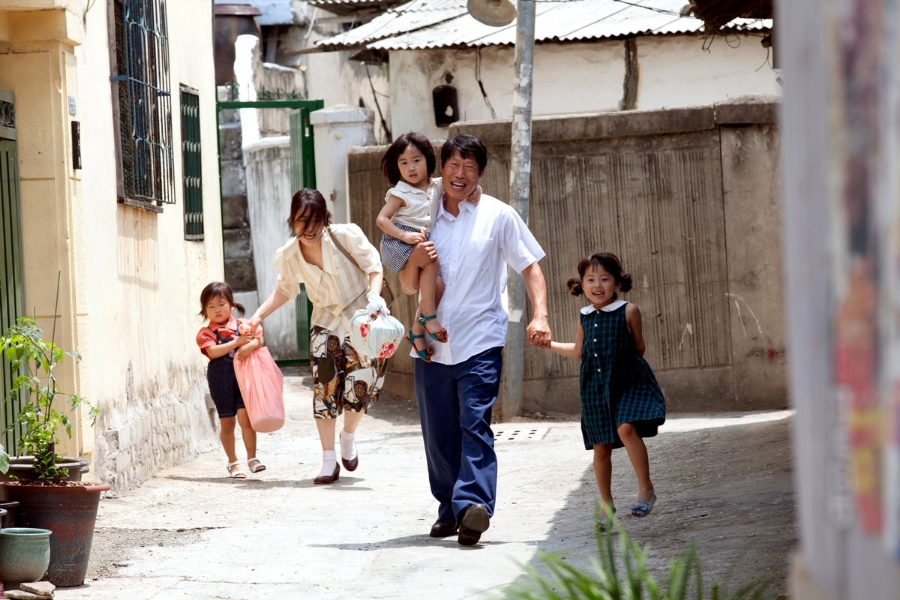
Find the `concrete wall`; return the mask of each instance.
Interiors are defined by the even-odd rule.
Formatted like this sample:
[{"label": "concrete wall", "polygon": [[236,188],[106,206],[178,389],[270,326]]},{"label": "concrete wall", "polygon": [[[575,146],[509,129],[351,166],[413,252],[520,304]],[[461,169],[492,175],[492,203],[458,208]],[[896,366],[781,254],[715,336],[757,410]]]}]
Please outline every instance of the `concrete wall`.
[{"label": "concrete wall", "polygon": [[[260,303],[275,289],[277,277],[273,261],[275,251],[289,239],[290,233],[286,223],[289,215],[292,195],[290,172],[290,145],[288,137],[271,137],[244,148],[246,165],[248,206],[252,236],[252,251],[257,279],[257,287]],[[297,336],[294,303],[290,302],[266,319],[265,330],[266,344],[276,359],[304,358],[298,356]]]},{"label": "concrete wall", "polygon": [[[573,340],[582,300],[569,295],[564,285],[582,256],[601,250],[616,252],[635,279],[635,289],[625,296],[642,308],[648,359],[664,389],[672,411],[778,409],[787,405],[780,249],[780,215],[777,189],[779,150],[774,102],[726,103],[708,107],[535,120],[530,227],[548,254],[541,265],[547,279],[554,339]],[[525,412],[579,412],[578,383],[579,362],[528,347],[525,353]],[[382,203],[385,184],[377,169],[383,148],[353,149],[349,164],[353,219],[376,240],[374,220]],[[508,200],[510,122],[459,124],[449,134],[473,133],[488,145],[490,159],[482,184],[486,192]],[[405,355],[392,359],[386,390],[412,397],[412,360]],[[415,306],[406,298],[393,312],[409,323]]]},{"label": "concrete wall", "polygon": [[[767,51],[759,43],[759,37],[732,36],[730,45],[718,37],[706,51],[703,38],[696,36],[642,36],[636,38],[637,58],[637,110],[703,105],[749,94],[780,94],[777,75],[767,62]],[[391,71],[397,75],[390,79],[391,119],[395,136],[411,130],[420,131],[435,139],[446,138],[448,129],[436,127],[433,111],[432,89],[444,83],[447,73],[453,76],[452,85],[457,88],[461,121],[511,119],[514,53],[513,47],[495,47],[477,50],[445,49],[392,51],[390,55]],[[591,43],[537,44],[534,49],[534,116],[619,111],[624,95],[627,57],[625,40],[605,40]],[[476,75],[480,62],[480,75],[487,97],[482,94]]]},{"label": "concrete wall", "polygon": [[[218,187],[211,22],[212,3],[167,3],[168,15],[176,201],[158,213],[117,204],[115,145],[110,77],[108,2],[97,0],[86,7],[79,0],[38,12],[2,12],[2,8],[35,8],[33,2],[21,7],[0,6],[0,33],[0,87],[15,92],[18,112],[23,220],[26,305],[44,327],[51,325],[57,271],[62,280],[57,337],[62,347],[79,349],[84,359],[76,369],[69,363],[62,385],[87,397],[101,412],[95,428],[90,430],[82,414],[76,415],[74,440],[63,440],[60,451],[93,458],[93,478],[123,489],[139,484],[157,471],[216,445],[215,429],[206,400],[205,361],[193,342],[202,321],[198,315],[200,290],[208,281],[222,278],[221,224]],[[203,158],[205,242],[185,242],[183,232],[181,137],[178,97],[179,83],[200,90]],[[72,170],[69,120],[81,121],[82,170]],[[68,114],[68,96],[75,98],[76,115]]]}]

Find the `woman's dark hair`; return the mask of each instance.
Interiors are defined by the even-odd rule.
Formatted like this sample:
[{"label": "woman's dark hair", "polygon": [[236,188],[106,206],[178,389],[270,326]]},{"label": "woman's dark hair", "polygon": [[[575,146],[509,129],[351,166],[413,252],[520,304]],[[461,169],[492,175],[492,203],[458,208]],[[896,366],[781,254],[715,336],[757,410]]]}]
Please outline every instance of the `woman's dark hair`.
[{"label": "woman's dark hair", "polygon": [[580,261],[577,267],[579,278],[570,278],[567,282],[568,290],[572,295],[579,296],[584,293],[581,282],[588,269],[592,267],[602,266],[614,279],[621,292],[629,292],[632,288],[632,276],[628,273],[624,273],[621,263],[618,257],[611,253],[601,252],[603,253],[596,253]]},{"label": "woman's dark hair", "polygon": [[383,155],[381,163],[381,171],[392,185],[396,185],[402,178],[398,165],[399,156],[412,144],[425,158],[429,176],[435,172],[436,160],[434,150],[429,140],[423,134],[416,132],[409,132],[398,137]]},{"label": "woman's dark hair", "polygon": [[468,134],[461,134],[446,141],[441,150],[441,162],[444,163],[450,159],[454,153],[458,153],[464,159],[470,159],[475,160],[479,168],[479,174],[485,170],[487,164],[488,158],[487,150],[483,143],[476,137]]},{"label": "woman's dark hair", "polygon": [[304,217],[306,221],[306,227],[304,231],[319,224],[323,226],[327,226],[331,224],[331,215],[327,209],[325,200],[321,193],[315,189],[303,188],[294,194],[292,198],[289,218],[287,222],[292,235],[296,236],[296,232],[294,226],[298,216]]},{"label": "woman's dark hair", "polygon": [[234,301],[233,290],[229,284],[222,282],[212,282],[202,289],[200,300],[201,304],[200,316],[207,316],[206,309],[207,304],[212,300],[219,297],[223,298],[237,310],[239,314],[243,316],[245,312],[244,306]]}]

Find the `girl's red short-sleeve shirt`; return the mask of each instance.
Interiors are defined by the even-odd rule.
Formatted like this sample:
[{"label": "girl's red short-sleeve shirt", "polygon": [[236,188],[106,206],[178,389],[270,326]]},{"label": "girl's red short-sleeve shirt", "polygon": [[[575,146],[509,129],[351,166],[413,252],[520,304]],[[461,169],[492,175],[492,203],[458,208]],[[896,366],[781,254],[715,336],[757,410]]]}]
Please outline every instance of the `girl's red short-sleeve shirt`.
[{"label": "girl's red short-sleeve shirt", "polygon": [[[216,331],[221,331],[220,336],[226,338],[234,336],[237,331],[238,327],[240,321],[234,317],[231,317],[227,324],[223,325],[210,321],[208,325],[200,329],[196,337],[196,342],[201,352],[208,358],[206,348],[216,345]],[[258,338],[262,337],[262,325],[257,329],[257,334],[253,337]]]}]

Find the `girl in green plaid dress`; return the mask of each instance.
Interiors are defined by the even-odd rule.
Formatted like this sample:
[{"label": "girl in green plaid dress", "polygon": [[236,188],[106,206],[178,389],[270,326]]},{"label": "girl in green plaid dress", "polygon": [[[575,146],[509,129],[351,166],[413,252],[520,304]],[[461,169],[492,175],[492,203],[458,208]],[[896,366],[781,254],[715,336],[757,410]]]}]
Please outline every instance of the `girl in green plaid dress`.
[{"label": "girl in green plaid dress", "polygon": [[[623,272],[619,259],[611,253],[597,253],[579,262],[578,269],[579,277],[568,280],[569,292],[577,296],[584,294],[591,304],[582,308],[575,343],[550,342],[549,349],[564,356],[582,359],[580,381],[582,408],[582,431],[586,449],[593,449],[593,468],[603,505],[615,513],[611,489],[612,449],[625,447],[638,479],[638,497],[630,507],[632,516],[643,517],[650,513],[656,501],[656,494],[650,477],[649,460],[643,438],[655,436],[659,426],[665,422],[665,400],[653,373],[643,356],[645,349],[641,325],[641,314],[638,307],[618,298],[619,293],[629,291],[632,286],[631,275]],[[605,515],[601,520],[601,526],[605,526]]]}]

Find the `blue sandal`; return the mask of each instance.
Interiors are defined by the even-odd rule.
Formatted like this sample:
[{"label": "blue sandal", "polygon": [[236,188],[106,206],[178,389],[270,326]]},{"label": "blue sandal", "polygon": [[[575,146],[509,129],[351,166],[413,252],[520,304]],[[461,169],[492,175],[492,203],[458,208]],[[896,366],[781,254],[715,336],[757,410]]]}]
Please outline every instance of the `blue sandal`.
[{"label": "blue sandal", "polygon": [[645,517],[650,513],[656,501],[657,497],[654,493],[649,501],[642,500],[638,500],[634,503],[630,505],[631,515],[635,517]]},{"label": "blue sandal", "polygon": [[433,354],[433,350],[427,347],[421,350],[417,349],[415,345],[415,339],[422,338],[424,341],[424,335],[414,335],[411,327],[408,331],[407,339],[420,359],[421,359],[427,362],[431,362],[431,355]]},{"label": "blue sandal", "polygon": [[[599,516],[597,520],[597,527],[600,532],[606,531],[609,528],[611,516],[606,513],[606,512],[601,510],[601,514]],[[613,515],[617,512],[615,506],[611,506],[611,512]]]},{"label": "blue sandal", "polygon": [[424,328],[426,333],[434,340],[441,343],[446,343],[449,338],[448,333],[445,327],[441,327],[441,329],[436,332],[429,332],[426,325],[427,321],[432,320],[437,318],[436,314],[426,316],[420,313],[418,319],[418,323]]}]

